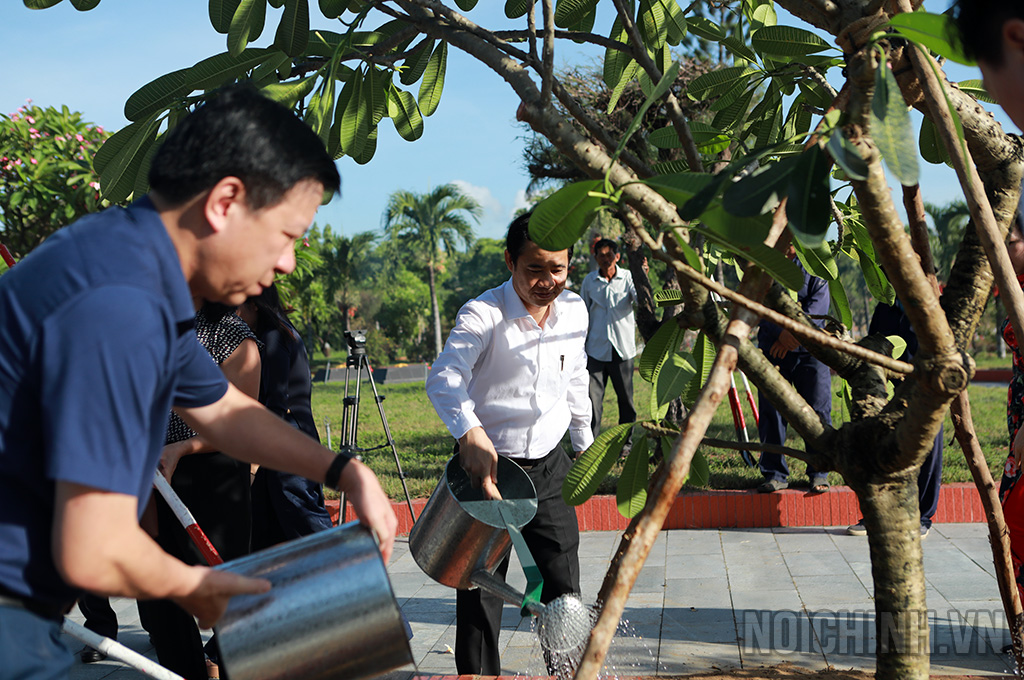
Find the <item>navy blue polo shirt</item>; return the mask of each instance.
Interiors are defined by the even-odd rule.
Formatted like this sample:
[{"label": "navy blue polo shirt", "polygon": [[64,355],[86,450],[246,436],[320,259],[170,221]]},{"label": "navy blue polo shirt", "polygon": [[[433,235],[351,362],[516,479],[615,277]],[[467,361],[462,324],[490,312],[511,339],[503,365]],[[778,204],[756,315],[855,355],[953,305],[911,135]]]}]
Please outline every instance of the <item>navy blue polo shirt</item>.
[{"label": "navy blue polo shirt", "polygon": [[138,497],[140,512],[149,496],[171,406],[195,407],[213,403],[225,394],[228,383],[194,335],[191,297],[175,249],[152,203],[146,197],[127,209],[114,208],[84,218],[55,234],[0,279],[0,588],[52,604],[69,602],[79,595],[57,573],[50,548],[56,479]]}]

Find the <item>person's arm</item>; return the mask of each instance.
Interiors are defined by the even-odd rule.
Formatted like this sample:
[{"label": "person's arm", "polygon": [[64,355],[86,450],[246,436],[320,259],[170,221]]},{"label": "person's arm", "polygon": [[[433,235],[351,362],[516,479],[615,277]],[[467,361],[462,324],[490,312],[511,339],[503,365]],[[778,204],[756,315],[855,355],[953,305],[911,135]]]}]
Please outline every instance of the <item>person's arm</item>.
[{"label": "person's arm", "polygon": [[210,628],[222,615],[231,597],[239,594],[267,592],[270,582],[199,566],[188,566],[164,552],[140,527],[137,518],[138,501],[134,496],[104,491],[74,483],[57,481],[52,532],[52,547],[56,568],[68,584],[100,595],[132,597],[138,599],[171,599],[198,618],[201,627]]},{"label": "person's arm", "polygon": [[[261,360],[258,346],[252,338],[246,338],[238,346],[220,366],[226,378],[244,393],[254,399],[258,398],[261,378]],[[196,436],[191,438],[165,445],[162,451],[158,468],[170,482],[181,458],[186,456],[219,451],[201,437]]]},{"label": "person's arm", "polygon": [[474,404],[467,391],[474,367],[483,351],[489,344],[494,328],[486,314],[470,302],[460,312],[442,352],[434,362],[426,383],[427,394],[440,418],[450,432],[459,442],[460,463],[475,487],[480,487],[488,498],[500,499],[497,489],[497,452],[474,412]]},{"label": "person's arm", "polygon": [[[579,454],[586,450],[593,443],[594,439],[592,427],[592,405],[589,394],[589,373],[587,367],[587,356],[584,343],[580,342],[578,352],[567,361],[568,370],[572,371],[567,392],[567,399],[571,415],[570,426],[570,439],[575,453]],[[580,313],[587,315],[585,307]],[[583,328],[587,328],[587,322],[583,321]]]},{"label": "person's arm", "polygon": [[[221,399],[210,405],[190,408],[177,408],[176,412],[217,450],[237,459],[322,482],[336,455],[306,435],[296,430],[235,387],[231,384]],[[362,523],[376,532],[385,562],[389,559],[397,527],[397,518],[375,475],[367,466],[354,459],[343,467],[337,490],[346,493]]]}]

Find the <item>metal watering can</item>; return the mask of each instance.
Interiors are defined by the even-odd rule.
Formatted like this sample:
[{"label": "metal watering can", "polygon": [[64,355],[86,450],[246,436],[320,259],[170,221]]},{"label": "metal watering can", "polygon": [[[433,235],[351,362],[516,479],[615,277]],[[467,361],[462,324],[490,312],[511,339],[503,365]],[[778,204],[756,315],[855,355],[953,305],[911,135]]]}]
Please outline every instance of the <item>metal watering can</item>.
[{"label": "metal watering can", "polygon": [[[519,530],[534,518],[537,510],[536,490],[527,473],[512,461],[502,456],[498,457],[497,486],[503,501],[486,500],[480,488],[474,488],[455,455],[445,465],[445,472],[409,534],[410,551],[415,561],[426,574],[442,585],[464,590],[479,587],[521,608],[524,615],[539,608],[543,580]],[[528,581],[525,594],[519,593],[494,575],[495,570],[514,544]]]},{"label": "metal watering can", "polygon": [[357,679],[374,677],[413,661],[405,626],[373,533],[355,521],[327,531],[320,532],[225,563],[217,568],[272,581],[272,590],[263,594],[234,596],[216,629],[223,668],[230,680],[281,680],[299,678],[307,680]]}]

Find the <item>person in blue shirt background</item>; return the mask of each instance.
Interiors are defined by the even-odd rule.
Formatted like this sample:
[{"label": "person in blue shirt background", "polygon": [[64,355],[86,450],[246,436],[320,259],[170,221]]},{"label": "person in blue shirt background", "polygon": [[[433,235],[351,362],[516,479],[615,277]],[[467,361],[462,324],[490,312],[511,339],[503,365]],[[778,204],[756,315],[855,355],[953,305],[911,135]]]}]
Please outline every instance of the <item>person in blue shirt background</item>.
[{"label": "person in blue shirt background", "polygon": [[[762,319],[758,332],[758,345],[768,359],[778,367],[784,378],[790,381],[824,423],[831,424],[831,381],[829,368],[810,354],[795,338],[792,334],[773,323]],[[809,275],[797,259],[796,263],[803,272],[805,282],[797,295],[797,300],[804,312],[812,317],[825,316],[829,312],[830,297],[827,283],[823,279]],[[762,443],[781,445],[785,443],[787,427],[785,421],[768,399],[759,395],[759,435]],[[787,488],[789,471],[785,456],[776,453],[762,452],[759,462],[760,471],[765,480],[758,488],[759,492],[768,493]],[[826,472],[821,472],[808,465],[807,470],[812,493],[823,493],[830,490]],[[791,245],[787,256],[795,259],[795,250]],[[820,327],[823,321],[812,319]]]}]

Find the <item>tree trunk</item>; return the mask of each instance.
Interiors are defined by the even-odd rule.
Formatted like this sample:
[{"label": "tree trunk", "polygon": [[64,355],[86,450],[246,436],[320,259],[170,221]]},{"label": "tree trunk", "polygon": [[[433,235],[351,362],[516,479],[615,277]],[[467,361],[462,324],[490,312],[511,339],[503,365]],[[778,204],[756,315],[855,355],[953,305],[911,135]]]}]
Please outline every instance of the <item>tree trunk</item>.
[{"label": "tree trunk", "polygon": [[929,633],[921,543],[918,491],[916,480],[919,468],[915,466],[901,474],[870,483],[857,490],[867,529],[874,587],[876,622],[876,677],[880,680],[927,680],[929,673]]}]

